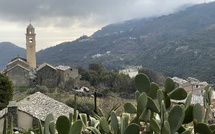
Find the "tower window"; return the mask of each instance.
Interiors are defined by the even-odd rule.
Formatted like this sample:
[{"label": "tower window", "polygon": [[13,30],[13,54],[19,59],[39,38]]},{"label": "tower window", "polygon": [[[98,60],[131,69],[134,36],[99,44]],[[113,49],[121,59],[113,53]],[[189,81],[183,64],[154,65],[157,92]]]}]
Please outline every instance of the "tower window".
[{"label": "tower window", "polygon": [[29,38],[29,43],[32,43],[33,41],[33,39],[31,38]]},{"label": "tower window", "polygon": [[29,31],[29,34],[31,34],[31,31]]}]

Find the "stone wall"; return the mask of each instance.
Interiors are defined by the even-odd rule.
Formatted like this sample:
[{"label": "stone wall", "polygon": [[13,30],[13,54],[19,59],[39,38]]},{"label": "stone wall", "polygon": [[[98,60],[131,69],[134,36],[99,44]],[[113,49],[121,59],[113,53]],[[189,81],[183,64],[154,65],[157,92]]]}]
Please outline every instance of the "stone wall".
[{"label": "stone wall", "polygon": [[54,69],[48,66],[46,66],[37,71],[37,84],[42,85],[44,85],[48,87],[56,87],[58,84],[58,80],[57,73],[56,69]]},{"label": "stone wall", "polygon": [[11,71],[10,69],[7,73],[7,76],[11,79],[15,87],[16,86],[28,86],[29,84],[29,74],[28,70],[25,69],[19,66],[14,67]]}]

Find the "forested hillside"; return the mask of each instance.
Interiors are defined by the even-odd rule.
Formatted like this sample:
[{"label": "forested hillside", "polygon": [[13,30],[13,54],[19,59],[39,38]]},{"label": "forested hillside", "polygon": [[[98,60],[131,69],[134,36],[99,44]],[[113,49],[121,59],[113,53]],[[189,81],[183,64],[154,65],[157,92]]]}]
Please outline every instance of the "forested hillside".
[{"label": "forested hillside", "polygon": [[155,18],[146,18],[127,21],[123,23],[109,25],[96,32],[91,37],[83,36],[76,40],[71,42],[65,42],[53,47],[40,51],[37,55],[38,63],[47,62],[54,65],[60,64],[87,67],[88,64],[94,62],[101,62],[108,68],[122,68],[128,65],[141,65],[145,67],[150,68],[165,74],[167,76],[176,76],[183,77],[192,76],[202,80],[206,80],[211,83],[213,83],[213,76],[214,56],[213,52],[214,48],[214,41],[215,11],[215,2],[210,3],[206,3],[192,6],[182,11],[172,14]]}]

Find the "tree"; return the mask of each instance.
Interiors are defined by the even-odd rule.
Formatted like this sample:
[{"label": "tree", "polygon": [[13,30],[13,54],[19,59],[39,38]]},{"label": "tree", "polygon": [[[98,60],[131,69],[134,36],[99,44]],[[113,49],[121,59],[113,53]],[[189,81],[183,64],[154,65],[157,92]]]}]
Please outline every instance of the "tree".
[{"label": "tree", "polygon": [[98,71],[99,72],[103,70],[104,70],[104,68],[103,64],[99,63],[93,63],[89,64],[89,70]]},{"label": "tree", "polygon": [[9,77],[5,76],[4,74],[0,73],[0,110],[4,109],[8,105],[9,101],[11,101],[13,97],[13,84],[11,80],[10,81]]}]

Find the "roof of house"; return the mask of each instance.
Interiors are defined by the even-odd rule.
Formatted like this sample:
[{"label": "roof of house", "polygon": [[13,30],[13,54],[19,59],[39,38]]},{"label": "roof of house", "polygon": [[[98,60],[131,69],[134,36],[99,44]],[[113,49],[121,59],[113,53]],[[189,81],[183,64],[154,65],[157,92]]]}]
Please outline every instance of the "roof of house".
[{"label": "roof of house", "polygon": [[56,67],[56,69],[63,70],[64,71],[70,68],[70,66],[66,66],[60,65]]},{"label": "roof of house", "polygon": [[57,69],[53,66],[45,62],[46,63],[41,64],[37,69],[37,71],[38,71],[46,66],[47,66],[55,70]]},{"label": "roof of house", "polygon": [[[37,92],[29,96],[18,102],[17,101],[18,110],[20,110],[29,114],[36,118],[41,120],[44,121],[46,117],[49,113],[52,113],[54,115],[55,121],[59,116],[64,115],[68,117],[69,115],[69,113],[74,113],[74,109],[70,107],[65,104],[53,99],[52,98],[45,95],[39,92]],[[0,112],[0,118],[4,116],[7,111],[7,108],[6,108],[1,111]]]},{"label": "roof of house", "polygon": [[18,56],[12,59],[11,60],[7,65],[9,65],[13,63],[18,60],[19,61],[20,61],[28,65],[28,64],[25,58],[23,58],[18,55]]},{"label": "roof of house", "polygon": [[177,77],[173,77],[172,80],[177,83],[181,85],[182,84],[186,83],[187,81],[181,78]]},{"label": "roof of house", "polygon": [[12,70],[17,67],[19,67],[27,71],[29,71],[29,69],[22,66],[23,65],[18,64],[16,65],[11,68],[7,70],[4,71],[7,72],[8,72]]}]

